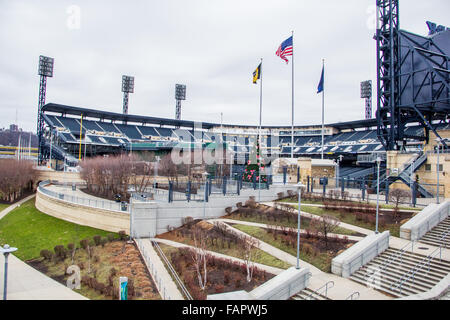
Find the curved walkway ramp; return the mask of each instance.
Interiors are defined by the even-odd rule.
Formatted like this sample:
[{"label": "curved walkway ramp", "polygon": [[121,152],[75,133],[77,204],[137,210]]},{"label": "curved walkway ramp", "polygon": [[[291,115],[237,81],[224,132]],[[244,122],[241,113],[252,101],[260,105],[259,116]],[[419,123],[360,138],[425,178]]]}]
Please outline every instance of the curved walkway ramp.
[{"label": "curved walkway ramp", "polygon": [[[7,295],[7,300],[88,300],[88,299],[38,271],[16,257],[11,253],[8,258],[8,272]],[[12,205],[0,212],[0,219],[11,211],[25,202],[33,198],[36,195],[32,195]],[[3,297],[4,283],[4,256],[0,253],[0,296]]]}]

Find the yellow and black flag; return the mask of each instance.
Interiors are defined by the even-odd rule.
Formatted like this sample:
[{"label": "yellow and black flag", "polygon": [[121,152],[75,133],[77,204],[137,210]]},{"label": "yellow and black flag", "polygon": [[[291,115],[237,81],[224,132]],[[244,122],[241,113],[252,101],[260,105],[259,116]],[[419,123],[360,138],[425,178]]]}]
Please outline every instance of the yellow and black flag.
[{"label": "yellow and black flag", "polygon": [[253,83],[256,84],[258,79],[260,79],[261,71],[261,65],[262,63],[259,64],[259,65],[253,73]]}]

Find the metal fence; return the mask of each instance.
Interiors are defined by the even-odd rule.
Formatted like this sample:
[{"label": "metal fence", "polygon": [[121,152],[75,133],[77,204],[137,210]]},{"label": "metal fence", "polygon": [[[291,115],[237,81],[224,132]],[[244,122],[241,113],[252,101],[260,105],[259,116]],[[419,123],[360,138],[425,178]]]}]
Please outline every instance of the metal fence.
[{"label": "metal fence", "polygon": [[130,213],[130,208],[127,202],[116,202],[109,200],[104,200],[86,197],[81,197],[68,194],[64,193],[55,192],[46,188],[51,182],[47,180],[40,183],[38,187],[38,191],[46,195],[65,202],[86,206],[101,209],[115,211],[126,212]]}]

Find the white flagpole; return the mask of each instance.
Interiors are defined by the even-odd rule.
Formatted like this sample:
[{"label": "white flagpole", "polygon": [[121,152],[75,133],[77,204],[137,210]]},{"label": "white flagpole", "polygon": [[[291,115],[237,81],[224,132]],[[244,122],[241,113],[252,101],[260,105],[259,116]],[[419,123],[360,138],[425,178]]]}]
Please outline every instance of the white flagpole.
[{"label": "white flagpole", "polygon": [[261,58],[260,68],[259,73],[260,71],[260,110],[259,121],[258,136],[259,154],[259,158],[257,158],[258,164],[259,182],[258,189],[259,187],[258,194],[258,198],[259,196],[258,202],[262,201],[261,200],[261,193],[260,195],[261,189],[261,135],[262,115],[262,61],[263,59]]},{"label": "white flagpole", "polygon": [[292,75],[292,110],[291,129],[291,159],[295,158],[294,157],[293,155],[294,147],[294,55],[293,42],[294,44],[293,37],[294,31],[292,30]]},{"label": "white flagpole", "polygon": [[325,88],[324,84],[325,80],[324,69],[324,58],[323,61],[323,72],[322,95],[322,129],[321,136],[322,140],[321,155],[321,159],[325,158],[324,157],[324,88]]}]

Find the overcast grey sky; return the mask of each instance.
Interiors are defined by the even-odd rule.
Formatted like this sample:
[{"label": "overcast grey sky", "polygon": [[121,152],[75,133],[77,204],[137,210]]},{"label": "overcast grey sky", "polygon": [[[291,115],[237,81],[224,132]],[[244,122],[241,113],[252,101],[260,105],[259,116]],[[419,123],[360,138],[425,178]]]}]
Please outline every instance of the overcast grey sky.
[{"label": "overcast grey sky", "polygon": [[[376,70],[374,31],[374,0],[314,1],[292,0],[257,1],[252,0],[78,1],[38,1],[0,0],[0,108],[2,112],[0,127],[5,127],[14,122],[18,111],[18,124],[26,130],[36,130],[39,78],[37,74],[38,58],[40,54],[55,58],[54,77],[48,79],[46,102],[51,102],[117,112],[122,112],[121,76],[125,74],[135,76],[135,93],[130,95],[129,113],[143,115],[173,118],[175,113],[174,83],[187,84],[187,100],[182,102],[182,119],[219,122],[222,111],[224,123],[257,125],[259,106],[259,86],[252,84],[252,73],[263,57],[263,125],[291,125],[291,67],[274,54],[278,47],[294,29],[295,103],[295,125],[319,124],[321,120],[321,95],[316,93],[321,71],[322,58],[325,58],[325,123],[362,119],[364,115],[364,101],[359,97],[360,81],[371,79],[375,86]],[[400,0],[401,28],[423,35],[427,34],[426,20],[450,26],[450,0]]]}]

